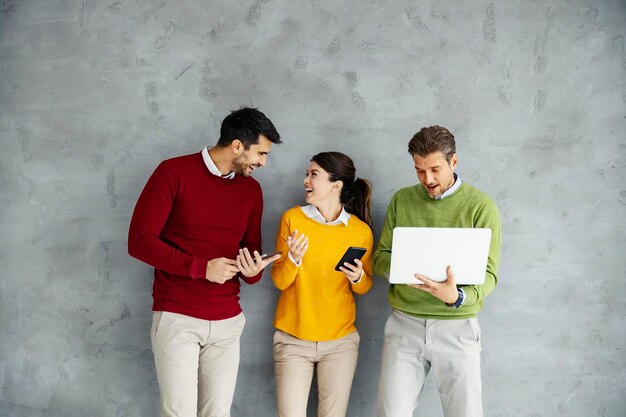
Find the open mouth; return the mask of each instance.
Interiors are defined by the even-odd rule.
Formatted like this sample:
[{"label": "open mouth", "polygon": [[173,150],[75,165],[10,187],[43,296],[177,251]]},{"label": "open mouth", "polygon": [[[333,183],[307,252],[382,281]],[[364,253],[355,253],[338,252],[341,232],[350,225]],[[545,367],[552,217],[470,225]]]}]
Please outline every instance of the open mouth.
[{"label": "open mouth", "polygon": [[313,193],[313,189],[309,188],[305,188],[305,191],[306,195],[311,195]]}]

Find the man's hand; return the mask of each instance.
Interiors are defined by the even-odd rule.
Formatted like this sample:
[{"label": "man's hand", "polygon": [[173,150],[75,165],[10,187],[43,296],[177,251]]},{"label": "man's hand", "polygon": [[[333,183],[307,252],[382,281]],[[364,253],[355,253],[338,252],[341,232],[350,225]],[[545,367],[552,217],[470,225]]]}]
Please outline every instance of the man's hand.
[{"label": "man's hand", "polygon": [[422,284],[408,284],[409,286],[427,292],[447,304],[452,304],[456,302],[459,297],[454,275],[450,266],[447,269],[447,280],[441,283],[433,281],[426,277],[418,274],[414,276],[424,283]]},{"label": "man's hand", "polygon": [[297,235],[297,230],[296,230],[287,237],[287,245],[289,249],[290,253],[296,264],[299,264],[308,248],[308,238],[303,234]]},{"label": "man's hand", "polygon": [[247,248],[243,248],[239,250],[239,254],[236,259],[236,266],[244,277],[253,277],[263,270],[267,265],[276,260],[280,259],[281,255],[280,253],[268,258],[262,259],[258,251],[254,251],[254,259]]},{"label": "man's hand", "polygon": [[239,270],[236,264],[236,261],[228,258],[221,257],[210,260],[207,264],[206,273],[206,279],[210,281],[215,283],[222,284],[228,280],[232,279],[236,275]]},{"label": "man's hand", "polygon": [[361,277],[363,270],[363,266],[362,262],[358,259],[354,259],[355,265],[348,262],[344,262],[343,266],[338,267],[345,275],[348,280],[353,284],[357,282]]}]

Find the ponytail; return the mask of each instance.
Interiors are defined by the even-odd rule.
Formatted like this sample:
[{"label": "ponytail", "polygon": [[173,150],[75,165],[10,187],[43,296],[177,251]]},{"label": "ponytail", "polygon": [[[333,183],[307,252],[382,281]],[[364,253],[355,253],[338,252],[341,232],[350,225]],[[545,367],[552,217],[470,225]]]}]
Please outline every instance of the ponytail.
[{"label": "ponytail", "polygon": [[341,195],[341,200],[347,212],[353,214],[372,228],[373,220],[371,214],[371,207],[372,187],[370,182],[364,178],[355,177],[355,180],[350,184],[344,184]]}]

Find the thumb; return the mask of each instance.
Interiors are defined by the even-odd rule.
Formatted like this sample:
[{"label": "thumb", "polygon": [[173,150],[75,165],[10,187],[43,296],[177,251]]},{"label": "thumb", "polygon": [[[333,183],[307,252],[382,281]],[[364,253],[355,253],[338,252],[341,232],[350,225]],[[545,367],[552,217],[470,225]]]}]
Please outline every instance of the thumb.
[{"label": "thumb", "polygon": [[455,283],[455,277],[452,270],[451,266],[448,266],[447,269],[447,280],[451,282],[451,283]]}]

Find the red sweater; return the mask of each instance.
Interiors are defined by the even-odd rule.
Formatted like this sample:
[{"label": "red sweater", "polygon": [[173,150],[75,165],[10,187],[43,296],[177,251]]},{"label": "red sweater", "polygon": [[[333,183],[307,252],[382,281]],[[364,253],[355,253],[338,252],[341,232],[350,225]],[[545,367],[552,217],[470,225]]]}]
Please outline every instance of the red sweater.
[{"label": "red sweater", "polygon": [[207,262],[213,258],[222,257],[235,259],[241,247],[261,251],[261,222],[263,206],[262,190],[254,178],[237,175],[231,179],[221,178],[211,173],[204,162],[200,152],[163,161],[156,169],[145,186],[137,202],[129,227],[128,248],[130,255],[154,267],[153,310],[173,312],[207,320],[220,320],[235,316],[242,311],[239,302],[240,278],[250,284],[258,282],[262,274],[249,278],[240,275],[222,284],[213,283],[205,279]]}]

